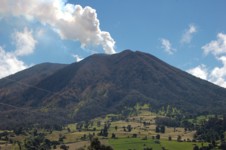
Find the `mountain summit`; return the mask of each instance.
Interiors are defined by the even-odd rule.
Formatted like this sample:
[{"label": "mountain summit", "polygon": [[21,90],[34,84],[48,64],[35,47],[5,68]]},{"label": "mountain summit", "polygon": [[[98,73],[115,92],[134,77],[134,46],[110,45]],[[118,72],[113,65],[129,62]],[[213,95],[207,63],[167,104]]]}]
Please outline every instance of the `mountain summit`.
[{"label": "mountain summit", "polygon": [[[172,66],[149,54],[137,51],[126,50],[119,53],[111,55],[99,54],[94,54],[79,62],[68,65],[52,64],[42,64],[23,71],[0,80],[0,103],[5,104],[1,106],[2,110],[0,116],[2,116],[0,119],[6,121],[0,125],[3,126],[10,122],[10,117],[17,112],[22,112],[21,115],[14,115],[14,117],[21,117],[23,114],[26,119],[28,114],[34,113],[38,119],[27,118],[32,122],[41,121],[43,115],[52,118],[51,122],[62,120],[65,122],[70,121],[79,121],[89,119],[109,113],[119,113],[126,107],[134,106],[138,103],[143,104],[150,104],[152,110],[157,110],[164,106],[172,106],[186,113],[212,113],[225,112],[226,104],[226,89],[217,86],[209,82],[202,80],[191,75]],[[29,109],[30,113],[25,113],[24,110],[19,108]]]}]

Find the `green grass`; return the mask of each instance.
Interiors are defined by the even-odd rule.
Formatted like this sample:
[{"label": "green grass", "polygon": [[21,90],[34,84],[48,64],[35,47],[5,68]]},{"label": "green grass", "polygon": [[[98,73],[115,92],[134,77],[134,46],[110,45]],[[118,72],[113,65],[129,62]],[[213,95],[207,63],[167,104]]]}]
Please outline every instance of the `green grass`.
[{"label": "green grass", "polygon": [[[152,147],[153,149],[154,150],[162,150],[162,147],[164,147],[168,150],[192,150],[195,144],[201,147],[202,144],[201,143],[189,142],[181,142],[164,140],[160,140],[160,144],[156,144],[153,139],[143,140],[139,138],[120,138],[118,139],[109,139],[109,143],[114,149],[115,150],[129,150],[127,149],[136,150],[141,150],[146,147]],[[203,146],[207,146],[209,144],[205,143],[204,142]]]},{"label": "green grass", "polygon": [[[181,149],[186,150],[192,150],[195,144],[199,146],[200,148],[202,144],[201,143],[187,142],[181,142],[173,141],[161,140],[161,145],[167,149],[170,150],[183,150]],[[205,143],[204,144],[203,146],[207,146],[209,144]]]},{"label": "green grass", "polygon": [[150,139],[146,140],[142,140],[139,138],[122,138],[118,139],[109,139],[109,145],[111,145],[112,146],[114,150],[126,150],[130,149],[135,150],[141,150],[146,147],[151,147],[155,150],[161,150],[161,145],[159,144],[154,143],[154,141]]},{"label": "green grass", "polygon": [[[102,139],[102,137],[97,137],[106,145],[110,145],[116,150],[142,150],[146,147],[150,147],[154,150],[162,150],[162,147],[164,147],[168,150],[192,150],[195,144],[201,147],[201,143],[183,142],[179,142],[175,141],[178,135],[181,135],[182,139],[192,139],[195,132],[187,132],[185,133],[183,128],[176,128],[175,132],[173,128],[166,128],[166,133],[161,134],[161,139],[159,144],[156,144],[150,137],[156,135],[155,130],[155,125],[154,118],[159,115],[149,111],[149,105],[136,105],[138,113],[130,116],[125,120],[113,121],[108,131],[109,132],[108,137],[110,139]],[[105,123],[112,117],[118,117],[114,114],[108,114],[105,118],[101,117],[93,119],[93,126],[89,126],[88,130],[83,129],[79,132],[76,128],[76,123],[69,124],[61,131],[54,131],[50,134],[44,130],[39,130],[38,132],[46,134],[46,138],[52,141],[58,141],[60,134],[64,135],[67,139],[64,139],[64,143],[70,146],[70,149],[76,149],[85,145],[89,145],[89,141],[81,141],[81,137],[85,134],[88,136],[89,132],[90,134],[95,133],[96,137],[102,128],[103,129]],[[194,119],[189,120],[192,122],[195,121],[198,123],[200,123],[204,120],[208,119],[210,116],[200,116]],[[13,140],[19,141],[23,142],[27,136],[21,135],[20,136],[12,137]],[[131,132],[126,132],[123,130],[123,126],[127,127],[127,125],[131,125],[133,128]],[[19,146],[15,145],[8,145],[7,149],[17,150]],[[144,127],[143,125],[143,121],[151,122],[151,125]],[[0,141],[0,146],[4,149],[6,146],[4,141]],[[112,133],[115,133],[118,139],[111,139]],[[131,138],[135,132],[138,136],[137,138]],[[140,138],[147,136],[148,138],[147,140],[143,140]],[[169,141],[167,140],[170,135],[173,140]],[[97,126],[97,122],[101,122],[101,126]],[[96,131],[92,131],[93,128],[96,128]],[[70,132],[68,132],[67,128],[70,128]],[[206,142],[204,145],[205,146],[209,145]],[[115,126],[118,126],[117,130],[116,131]],[[0,133],[5,131],[0,131]],[[226,137],[226,131],[225,134]]]}]

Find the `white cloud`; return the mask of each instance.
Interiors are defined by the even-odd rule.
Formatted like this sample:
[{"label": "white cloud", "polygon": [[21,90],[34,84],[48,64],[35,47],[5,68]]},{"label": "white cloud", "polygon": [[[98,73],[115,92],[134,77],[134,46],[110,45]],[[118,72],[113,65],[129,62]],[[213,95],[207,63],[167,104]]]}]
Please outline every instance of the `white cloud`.
[{"label": "white cloud", "polygon": [[115,53],[114,47],[115,43],[114,39],[111,37],[110,33],[105,31],[101,31],[100,27],[100,23],[97,17],[96,10],[88,6],[83,8],[79,5],[75,5],[63,2],[65,0],[34,0],[30,1],[26,0],[16,0],[12,1],[6,0],[0,0],[0,14],[3,14],[3,16],[13,15],[14,16],[23,16],[30,20],[35,19],[39,21],[44,24],[50,25],[54,31],[58,33],[62,39],[67,39],[71,40],[80,41],[82,47],[95,46],[102,46],[106,54],[110,54]]},{"label": "white cloud", "polygon": [[188,72],[194,75],[207,80],[213,83],[222,87],[226,88],[226,55],[225,57],[226,51],[226,34],[220,33],[218,33],[217,36],[217,40],[214,40],[203,46],[202,49],[204,53],[206,55],[210,53],[214,55],[216,59],[222,63],[222,66],[216,66],[210,70],[208,71],[205,66],[206,65],[201,65],[194,68],[188,70],[187,72]]},{"label": "white cloud", "polygon": [[84,59],[82,58],[78,55],[72,55],[76,60],[76,62],[78,62]]},{"label": "white cloud", "polygon": [[214,83],[218,85],[226,88],[226,56],[222,56],[219,58],[217,59],[222,62],[222,67],[215,67],[210,73],[210,78],[209,80]]},{"label": "white cloud", "polygon": [[18,58],[12,53],[6,52],[1,46],[0,49],[0,65],[1,63],[0,68],[0,78],[2,78],[11,74],[13,74],[17,72],[27,68],[28,66],[22,61],[18,60]]},{"label": "white cloud", "polygon": [[189,73],[195,76],[205,80],[209,80],[208,81],[220,86],[226,88],[226,56],[223,56],[217,59],[222,62],[222,67],[214,67],[213,69],[209,70],[208,71],[205,65],[203,65],[203,64],[196,67],[192,68],[186,71]]},{"label": "white cloud", "polygon": [[34,49],[37,42],[33,37],[32,35],[32,31],[28,31],[27,27],[26,29],[25,27],[23,32],[16,32],[13,34],[13,38],[15,41],[16,46],[15,55],[18,56],[23,56],[31,54],[34,52]]},{"label": "white cloud", "polygon": [[196,26],[192,25],[189,25],[189,27],[184,33],[182,36],[181,41],[182,44],[186,44],[190,43],[195,32],[196,34],[197,30]]},{"label": "white cloud", "polygon": [[203,50],[205,54],[207,54],[211,53],[215,55],[216,56],[223,54],[226,54],[226,34],[220,33],[218,33],[217,36],[217,40],[214,40],[207,44],[202,47]]},{"label": "white cloud", "polygon": [[162,38],[161,41],[162,48],[166,51],[164,52],[167,52],[168,54],[172,54],[177,50],[173,48],[172,47],[170,41],[166,39]]},{"label": "white cloud", "polygon": [[0,46],[0,78],[2,78],[15,73],[19,71],[23,70],[29,67],[29,66],[24,63],[23,61],[19,60],[19,58],[17,57],[28,55],[34,52],[35,47],[37,42],[34,39],[32,35],[32,32],[30,31],[26,28],[25,27],[23,32],[20,32],[16,31],[13,35],[13,37],[12,37],[16,46],[16,49],[13,51],[8,52],[5,50]]},{"label": "white cloud", "polygon": [[202,79],[207,80],[208,76],[208,72],[205,65],[201,64],[203,65],[200,65],[194,68],[187,70],[187,72],[197,77]]}]

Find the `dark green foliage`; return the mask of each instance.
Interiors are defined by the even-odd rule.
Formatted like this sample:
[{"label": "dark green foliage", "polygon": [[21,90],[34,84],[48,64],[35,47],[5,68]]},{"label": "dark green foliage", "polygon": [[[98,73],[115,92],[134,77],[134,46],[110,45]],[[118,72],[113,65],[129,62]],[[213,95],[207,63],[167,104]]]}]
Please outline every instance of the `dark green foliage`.
[{"label": "dark green foliage", "polygon": [[81,131],[83,127],[83,123],[81,122],[80,122],[76,124],[76,129],[79,131]]},{"label": "dark green foliage", "polygon": [[69,148],[69,146],[67,146],[64,144],[59,147],[63,150],[68,150]]},{"label": "dark green foliage", "polygon": [[6,131],[5,131],[1,133],[0,134],[0,140],[6,139],[4,140],[6,140],[9,135],[10,134]]},{"label": "dark green foliage", "polygon": [[226,130],[226,114],[224,114],[223,117],[223,128],[225,132]]},{"label": "dark green foliage", "polygon": [[169,135],[168,140],[171,141],[172,139],[171,135],[170,137]]},{"label": "dark green foliage", "polygon": [[22,134],[23,128],[21,127],[16,127],[18,128],[14,128],[13,132],[17,135],[18,135]]},{"label": "dark green foliage", "polygon": [[44,138],[46,137],[42,134],[38,134],[35,136],[31,136],[25,139],[24,143],[25,143],[24,145],[27,150],[34,150],[38,149],[43,150],[50,150],[51,148],[51,141],[47,139]]},{"label": "dark green foliage", "polygon": [[99,138],[94,138],[91,142],[90,146],[87,148],[90,150],[113,150],[113,148],[109,146],[106,146],[102,144],[101,143],[98,139]]},{"label": "dark green foliage", "polygon": [[143,125],[145,126],[149,126],[150,124],[150,122],[145,122],[144,120]]},{"label": "dark green foliage", "polygon": [[185,128],[185,131],[190,131],[195,129],[195,128],[194,124],[188,121],[189,120],[184,120],[183,119],[182,124],[181,126]]},{"label": "dark green foliage", "polygon": [[199,150],[199,147],[196,145],[194,145],[193,150]]},{"label": "dark green foliage", "polygon": [[156,127],[156,133],[165,133],[165,126],[163,125],[159,126],[158,124]]},{"label": "dark green foliage", "polygon": [[177,141],[180,142],[182,142],[182,139],[180,135],[177,136]]},{"label": "dark green foliage", "polygon": [[156,137],[157,140],[160,140],[160,134],[157,134]]},{"label": "dark green foliage", "polygon": [[146,135],[145,137],[142,138],[142,140],[147,140],[148,139]]},{"label": "dark green foliage", "polygon": [[137,134],[133,134],[132,136],[133,138],[137,138]]},{"label": "dark green foliage", "polygon": [[152,150],[152,148],[147,147],[142,150]]},{"label": "dark green foliage", "polygon": [[212,142],[213,146],[215,146],[215,141],[218,140],[223,140],[224,138],[224,132],[225,132],[224,128],[224,124],[222,119],[215,118],[211,118],[206,122],[204,122],[201,126],[197,128],[197,131],[195,135],[195,138],[199,140],[203,140],[208,142]]},{"label": "dark green foliage", "polygon": [[171,127],[179,127],[180,125],[180,121],[176,119],[167,117],[159,117],[154,120],[156,120],[156,124],[160,126],[161,125]]},{"label": "dark green foliage", "polygon": [[63,143],[63,140],[66,138],[65,135],[59,134],[59,140],[57,140],[61,143]]},{"label": "dark green foliage", "polygon": [[113,132],[111,138],[114,139],[116,139],[116,134],[114,133]]},{"label": "dark green foliage", "polygon": [[105,124],[103,130],[102,128],[99,134],[99,136],[102,136],[107,137],[108,135],[108,130],[110,126],[110,124],[109,123]]},{"label": "dark green foliage", "polygon": [[222,150],[226,150],[226,143],[224,142],[222,142],[220,146],[220,147]]},{"label": "dark green foliage", "polygon": [[86,140],[87,139],[87,135],[85,133],[81,138],[81,140]]},{"label": "dark green foliage", "polygon": [[127,131],[130,132],[132,131],[132,126],[130,125],[127,126]]}]

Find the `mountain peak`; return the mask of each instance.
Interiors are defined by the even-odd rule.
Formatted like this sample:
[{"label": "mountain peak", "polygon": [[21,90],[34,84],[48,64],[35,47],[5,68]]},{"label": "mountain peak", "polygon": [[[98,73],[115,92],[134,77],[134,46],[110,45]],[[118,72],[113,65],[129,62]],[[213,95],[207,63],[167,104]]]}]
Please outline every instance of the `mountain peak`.
[{"label": "mountain peak", "polygon": [[[16,81],[6,85],[5,79],[0,80],[0,103],[13,104],[17,106],[36,108],[54,108],[54,111],[67,110],[68,115],[63,119],[79,121],[95,117],[109,113],[118,113],[126,107],[134,106],[138,103],[143,104],[150,104],[153,110],[157,110],[161,108],[169,105],[178,109],[186,113],[195,113],[212,112],[210,113],[226,112],[226,90],[206,81],[199,79],[164,62],[150,54],[142,52],[129,50],[128,49],[119,53],[111,55],[101,54],[95,54],[86,58],[78,63],[62,66],[54,65],[44,65],[44,67],[36,66],[16,74],[12,75],[13,79],[21,79],[20,81],[29,85],[24,87],[24,84],[18,84]],[[1,122],[11,122],[7,118]],[[53,69],[47,69],[51,66]],[[0,111],[0,116],[7,116],[1,115]]]},{"label": "mountain peak", "polygon": [[121,53],[125,53],[130,54],[128,53],[133,53],[135,52],[129,49],[127,49],[120,52]]}]

